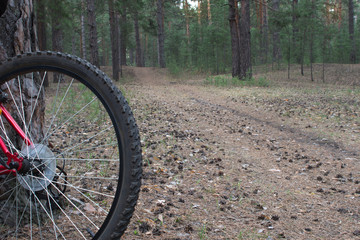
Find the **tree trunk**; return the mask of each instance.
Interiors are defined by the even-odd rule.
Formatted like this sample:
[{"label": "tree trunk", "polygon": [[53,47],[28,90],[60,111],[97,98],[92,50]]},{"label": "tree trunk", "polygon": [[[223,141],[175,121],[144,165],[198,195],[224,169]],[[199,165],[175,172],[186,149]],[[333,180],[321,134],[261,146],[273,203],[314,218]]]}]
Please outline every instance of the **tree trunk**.
[{"label": "tree trunk", "polygon": [[197,9],[198,13],[198,25],[201,25],[201,1],[203,0],[198,0],[198,5]]},{"label": "tree trunk", "polygon": [[120,60],[121,66],[126,66],[127,64],[127,58],[126,54],[127,44],[127,34],[128,36],[127,29],[127,11],[125,3],[124,5],[123,3],[121,15],[120,18],[121,18],[120,31]]},{"label": "tree trunk", "polygon": [[[12,3],[7,6],[7,10],[4,15],[0,18],[0,28],[3,32],[0,35],[0,61],[2,61],[9,57],[15,56],[15,55],[38,50],[37,43],[38,41],[33,19],[34,11],[32,0],[25,1],[19,0],[13,0]],[[20,97],[15,98],[19,107],[23,104],[25,117],[24,115],[26,123],[31,119],[32,106],[35,106],[35,101],[37,101],[37,107],[34,112],[33,119],[37,119],[37,121],[32,121],[30,127],[30,133],[33,141],[37,142],[43,138],[44,112],[44,91],[39,91],[41,84],[41,78],[31,79],[33,78],[23,78],[21,81],[22,89],[28,89],[28,91],[23,91],[22,98],[23,103],[20,103]],[[15,119],[21,119],[16,108],[15,104],[6,104],[7,108]],[[18,84],[10,80],[9,85],[11,91],[14,96],[20,96]],[[3,85],[0,89],[6,91],[7,87]],[[32,94],[41,92],[39,96],[35,96]],[[9,133],[10,137],[15,135],[15,133]],[[22,141],[18,140],[19,148]]]},{"label": "tree trunk", "polygon": [[263,46],[264,62],[267,66],[268,60],[268,44],[269,46],[268,39],[268,19],[267,4],[266,0],[264,0],[263,5],[264,3],[263,12]]},{"label": "tree trunk", "polygon": [[288,79],[290,79],[290,72],[291,56],[291,33],[289,33],[288,36],[288,60],[287,58],[288,62]]},{"label": "tree trunk", "polygon": [[[83,11],[81,11],[81,20],[80,18],[81,26],[81,37],[80,41],[81,49],[81,55],[83,59],[87,59],[86,48],[85,31],[85,19]],[[85,7],[84,0],[81,0],[81,5],[83,10]]]},{"label": "tree trunk", "polygon": [[241,7],[240,40],[240,79],[252,78],[251,52],[251,44],[250,23],[250,0],[241,0]]},{"label": "tree trunk", "polygon": [[300,58],[298,53],[299,52],[294,50],[298,49],[298,34],[299,30],[297,24],[297,20],[298,22],[297,16],[298,0],[293,0],[292,3],[292,26],[293,30],[292,35],[292,44],[293,54],[298,64],[300,62]]},{"label": "tree trunk", "polygon": [[[43,0],[36,0],[35,5],[36,3],[36,10],[37,10],[36,14],[37,20],[37,24],[38,40],[39,50],[43,51],[49,49],[47,48],[46,23],[46,16],[45,1]],[[49,86],[49,82],[48,77],[49,76],[45,75],[44,84],[45,88]]]},{"label": "tree trunk", "polygon": [[[52,40],[52,50],[55,51],[59,52],[63,52],[63,31],[62,31],[59,13],[59,8],[61,8],[61,0],[53,0],[50,5],[51,19]],[[62,80],[62,75],[55,73],[54,72],[53,82],[61,82],[65,80],[63,78]]]},{"label": "tree trunk", "polygon": [[92,64],[99,67],[99,59],[98,42],[97,44],[98,39],[95,10],[95,0],[87,0],[88,19],[89,31],[90,52],[90,60]]},{"label": "tree trunk", "polygon": [[165,38],[164,19],[164,4],[163,0],[157,0],[157,19],[158,29],[157,33],[158,37],[158,63],[161,68],[165,68],[166,67],[165,56],[165,48],[164,50]]},{"label": "tree trunk", "polygon": [[189,9],[189,5],[187,1],[188,0],[184,0],[184,4],[183,2],[184,7],[183,7],[185,12],[185,16],[186,28],[186,34],[188,42],[189,45],[190,43],[190,22]]},{"label": "tree trunk", "polygon": [[45,4],[44,0],[36,0],[37,12],[36,17],[37,15],[37,22],[38,42],[39,48],[42,52],[43,51],[47,49],[46,43],[47,41],[46,32],[46,15]]},{"label": "tree trunk", "polygon": [[63,50],[63,32],[61,26],[60,17],[58,13],[58,7],[61,6],[61,0],[53,0],[53,1],[51,4],[51,16],[52,16],[51,20],[52,40],[52,50],[55,51],[62,52]]},{"label": "tree trunk", "polygon": [[208,22],[210,26],[212,23],[212,19],[211,8],[211,4],[210,0],[207,0],[208,2],[207,8],[208,12]]},{"label": "tree trunk", "polygon": [[[314,54],[313,48],[314,44],[314,31],[312,28],[310,31],[310,65],[311,77],[311,81],[314,81],[313,70]],[[316,1],[312,0],[311,4],[312,10],[312,19],[316,18],[315,17],[315,2]]]},{"label": "tree trunk", "polygon": [[136,66],[139,67],[143,67],[142,62],[142,52],[140,36],[139,29],[139,25],[138,20],[137,13],[134,13],[134,23],[135,33],[136,51],[135,58]]},{"label": "tree trunk", "polygon": [[[280,42],[280,36],[278,28],[277,30],[276,28],[272,34],[273,46],[272,61],[274,65],[274,62],[277,62],[279,66],[280,54],[280,46],[279,48]],[[272,8],[276,11],[279,10],[279,4],[280,0],[273,0]]]},{"label": "tree trunk", "polygon": [[129,59],[130,65],[133,65],[134,63],[134,50],[135,49],[131,48],[129,50]]},{"label": "tree trunk", "polygon": [[348,8],[349,22],[349,35],[351,47],[350,56],[350,63],[355,64],[356,62],[356,48],[354,34],[354,7],[353,0],[349,0]]},{"label": "tree trunk", "polygon": [[119,25],[118,20],[115,13],[114,6],[114,0],[108,0],[109,10],[110,31],[111,44],[112,54],[112,61],[113,75],[113,79],[117,81],[119,80],[119,74],[120,68],[119,70],[120,65],[119,56],[120,58],[119,49],[119,42],[120,44],[119,35]]},{"label": "tree trunk", "polygon": [[240,77],[240,37],[238,25],[239,19],[237,4],[237,0],[228,0],[229,8],[229,19],[230,29],[231,39],[232,59],[232,76],[235,77]]},{"label": "tree trunk", "polygon": [[305,50],[306,36],[307,28],[305,27],[303,31],[303,35],[301,43],[301,51],[300,55],[301,59],[301,75],[304,76],[304,60]]}]

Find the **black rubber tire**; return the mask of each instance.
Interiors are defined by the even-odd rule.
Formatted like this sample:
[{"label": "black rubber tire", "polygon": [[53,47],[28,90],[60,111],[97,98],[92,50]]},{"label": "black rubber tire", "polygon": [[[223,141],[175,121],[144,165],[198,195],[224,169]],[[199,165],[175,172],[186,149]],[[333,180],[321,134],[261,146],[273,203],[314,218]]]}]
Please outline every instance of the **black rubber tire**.
[{"label": "black rubber tire", "polygon": [[86,61],[74,56],[60,53],[50,52],[38,52],[34,53],[30,53],[15,57],[0,64],[0,85],[19,75],[35,71],[53,71],[66,74],[76,79],[88,87],[101,101],[110,117],[117,136],[118,142],[120,165],[119,178],[114,200],[111,209],[99,231],[95,235],[92,239],[119,239],[123,234],[126,229],[134,210],[137,201],[141,183],[142,167],[142,161],[140,139],[138,129],[135,120],[126,100],[120,91],[104,73]]}]

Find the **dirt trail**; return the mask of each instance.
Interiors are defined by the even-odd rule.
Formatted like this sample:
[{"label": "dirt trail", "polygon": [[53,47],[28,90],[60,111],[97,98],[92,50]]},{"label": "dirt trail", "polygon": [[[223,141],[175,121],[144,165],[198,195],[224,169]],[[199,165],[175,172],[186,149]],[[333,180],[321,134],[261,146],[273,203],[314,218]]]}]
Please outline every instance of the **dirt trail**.
[{"label": "dirt trail", "polygon": [[144,155],[144,181],[138,206],[124,239],[303,239],[360,239],[360,201],[359,130],[354,130],[351,141],[347,141],[348,133],[339,131],[334,139],[327,139],[318,135],[321,129],[326,130],[328,126],[314,123],[307,119],[285,118],[272,110],[273,106],[256,104],[239,95],[236,89],[227,89],[198,85],[172,84],[161,70],[150,68],[133,68],[136,79],[135,84],[125,86],[141,132]]}]

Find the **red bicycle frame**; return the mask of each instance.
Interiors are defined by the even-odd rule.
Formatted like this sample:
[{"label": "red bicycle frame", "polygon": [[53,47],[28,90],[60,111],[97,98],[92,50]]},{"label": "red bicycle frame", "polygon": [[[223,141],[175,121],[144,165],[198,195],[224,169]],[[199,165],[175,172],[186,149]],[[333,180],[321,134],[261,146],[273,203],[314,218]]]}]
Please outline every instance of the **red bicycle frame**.
[{"label": "red bicycle frame", "polygon": [[[2,138],[0,136],[0,148],[7,158],[7,165],[9,166],[11,163],[16,164],[16,168],[10,169],[6,166],[0,165],[0,175],[14,174],[14,175],[18,174],[16,172],[21,170],[23,165],[23,158],[19,157],[18,153],[12,153],[9,151]],[[4,104],[0,103],[0,115],[3,115],[4,117],[16,132],[23,140],[27,146],[29,146],[33,145],[33,144],[30,139],[29,139],[21,128],[6,109],[3,105]]]}]

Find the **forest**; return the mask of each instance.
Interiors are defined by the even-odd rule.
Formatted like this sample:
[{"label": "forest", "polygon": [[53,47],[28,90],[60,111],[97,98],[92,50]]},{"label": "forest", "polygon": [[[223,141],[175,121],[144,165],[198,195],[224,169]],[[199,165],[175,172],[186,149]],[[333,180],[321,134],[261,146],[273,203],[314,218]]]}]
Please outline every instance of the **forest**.
[{"label": "forest", "polygon": [[[40,49],[50,49],[74,54],[89,60],[96,65],[112,65],[131,66],[166,67],[173,73],[178,73],[183,71],[204,72],[211,74],[220,74],[232,72],[233,76],[242,79],[250,77],[252,72],[259,68],[271,71],[297,64],[300,72],[304,76],[304,67],[310,67],[312,81],[312,63],[332,63],[353,64],[359,61],[359,43],[358,2],[351,0],[256,0],[252,1],[222,0],[200,0],[196,1],[184,0],[156,0],[119,1],[77,0],[53,1],[39,0],[35,2]],[[115,69],[115,79],[119,78],[116,73],[122,71]]]}]

